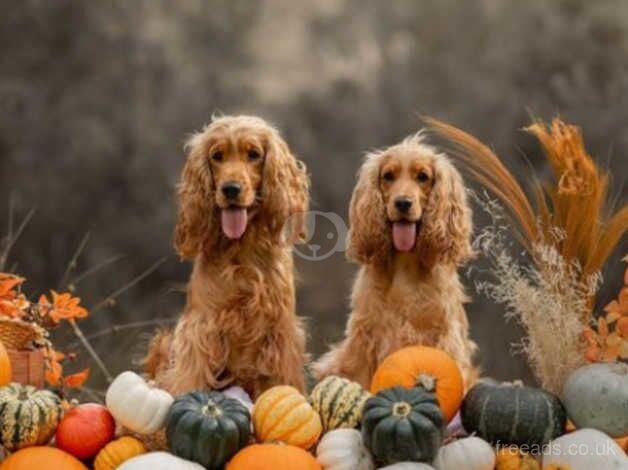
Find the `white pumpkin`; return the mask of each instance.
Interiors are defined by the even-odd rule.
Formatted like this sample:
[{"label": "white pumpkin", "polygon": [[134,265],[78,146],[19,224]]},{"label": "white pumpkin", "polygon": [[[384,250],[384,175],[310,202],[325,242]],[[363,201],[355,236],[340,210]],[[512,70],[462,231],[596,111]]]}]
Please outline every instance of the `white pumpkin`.
[{"label": "white pumpkin", "polygon": [[232,386],[223,390],[222,389],[222,393],[227,396],[238,400],[251,412],[253,407],[253,403],[250,396],[248,394],[242,387],[236,386]]},{"label": "white pumpkin", "polygon": [[401,463],[397,463],[384,467],[382,467],[378,470],[436,470],[431,466],[425,463],[407,462],[399,462]]},{"label": "white pumpkin", "polygon": [[436,458],[433,463],[436,470],[493,470],[496,458],[495,453],[491,445],[485,441],[477,437],[469,437],[454,441],[440,448]]},{"label": "white pumpkin", "polygon": [[573,470],[628,470],[628,457],[614,440],[602,432],[592,429],[582,429],[553,440],[544,448],[543,461],[543,467],[553,464],[560,464],[567,465]]},{"label": "white pumpkin", "polygon": [[569,376],[563,388],[562,400],[569,417],[578,428],[595,428],[613,437],[622,437],[628,434],[628,364],[620,363],[600,363],[587,365],[576,370]]},{"label": "white pumpkin", "polygon": [[128,371],[122,373],[111,383],[106,394],[106,405],[110,412],[119,423],[132,431],[141,434],[151,434],[156,432],[164,426],[167,414],[173,401],[173,397],[167,392],[149,385],[144,379],[134,372]]},{"label": "white pumpkin", "polygon": [[196,463],[185,460],[165,452],[153,452],[135,457],[126,461],[115,470],[205,470],[204,467]]},{"label": "white pumpkin", "polygon": [[324,470],[374,470],[375,467],[370,454],[363,444],[361,433],[354,429],[346,429],[344,428],[331,431],[324,435],[319,444],[316,451],[316,455],[317,459],[322,466]]}]

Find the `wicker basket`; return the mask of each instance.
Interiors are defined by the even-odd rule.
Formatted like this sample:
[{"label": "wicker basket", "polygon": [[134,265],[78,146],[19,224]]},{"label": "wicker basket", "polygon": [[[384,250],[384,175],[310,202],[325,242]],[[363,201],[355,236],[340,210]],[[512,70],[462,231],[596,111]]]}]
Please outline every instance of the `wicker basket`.
[{"label": "wicker basket", "polygon": [[24,349],[31,348],[35,345],[42,345],[46,338],[46,330],[34,323],[21,320],[16,318],[0,317],[0,340],[7,349],[11,349],[19,351]]},{"label": "wicker basket", "polygon": [[15,351],[9,348],[8,353],[11,362],[12,372],[12,381],[27,385],[32,385],[41,389],[44,385],[45,377],[45,361],[43,349]]}]

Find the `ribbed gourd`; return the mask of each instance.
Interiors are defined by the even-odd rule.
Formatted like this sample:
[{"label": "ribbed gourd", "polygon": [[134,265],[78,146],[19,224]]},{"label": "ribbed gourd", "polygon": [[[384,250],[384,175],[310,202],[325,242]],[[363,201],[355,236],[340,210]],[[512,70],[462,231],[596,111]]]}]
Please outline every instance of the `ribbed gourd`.
[{"label": "ribbed gourd", "polygon": [[431,462],[436,455],[438,450],[442,443],[445,426],[444,418],[435,395],[418,387],[409,389],[398,387],[383,390],[367,400],[363,411],[362,433],[365,445],[371,452],[376,460],[384,464],[391,464],[399,462]]},{"label": "ribbed gourd", "polygon": [[12,383],[0,389],[0,440],[3,446],[11,452],[25,447],[46,444],[54,434],[62,413],[60,397],[48,390],[38,390],[32,386],[26,386],[16,383]]},{"label": "ribbed gourd", "polygon": [[258,442],[280,442],[305,449],[311,448],[318,440],[322,431],[321,421],[319,416],[306,399],[296,388],[289,386],[276,386],[267,390],[257,398],[253,408],[253,424]]},{"label": "ribbed gourd", "polygon": [[195,391],[176,398],[168,413],[166,431],[168,446],[171,452],[181,458],[199,463],[208,469],[220,469],[235,454],[248,443],[250,436],[251,418],[248,410],[239,400],[227,397],[223,393],[215,391]]},{"label": "ribbed gourd", "polygon": [[315,386],[310,395],[310,402],[315,411],[317,411],[320,417],[324,432],[342,428],[356,428],[360,423],[365,402],[371,395],[358,384],[347,379],[335,376],[329,376]]},{"label": "ribbed gourd", "polygon": [[511,383],[499,383],[493,380],[486,379],[472,387],[465,397],[461,410],[463,426],[467,432],[473,433],[493,444],[525,446],[544,445],[564,432],[566,421],[566,413],[558,398],[545,390],[525,386],[519,382]]},{"label": "ribbed gourd", "polygon": [[135,438],[130,436],[124,436],[109,443],[99,452],[94,461],[94,470],[115,470],[123,463],[132,458],[147,452],[146,448],[142,442]]}]

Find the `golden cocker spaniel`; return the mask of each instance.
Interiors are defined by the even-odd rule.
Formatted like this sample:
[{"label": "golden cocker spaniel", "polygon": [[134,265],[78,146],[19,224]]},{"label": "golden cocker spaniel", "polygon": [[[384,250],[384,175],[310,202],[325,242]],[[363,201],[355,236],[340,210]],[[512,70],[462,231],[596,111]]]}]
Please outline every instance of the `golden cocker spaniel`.
[{"label": "golden cocker spaniel", "polygon": [[368,387],[376,368],[385,357],[403,347],[418,344],[441,348],[453,356],[461,368],[467,387],[475,379],[477,372],[471,360],[476,347],[469,337],[469,328],[464,306],[467,299],[456,270],[472,253],[471,244],[472,220],[461,176],[446,157],[424,142],[422,135],[418,133],[387,149],[369,154],[362,165],[350,205],[350,224],[348,257],[361,265],[352,293],[352,310],[343,341],[328,352],[312,367],[317,378],[333,374],[345,376]]},{"label": "golden cocker spaniel", "polygon": [[215,118],[200,132],[192,136],[186,144],[187,156],[178,191],[179,210],[174,244],[181,257],[194,260],[193,271],[188,285],[186,306],[173,332],[161,333],[154,338],[145,364],[148,375],[154,376],[159,384],[174,394],[201,388],[219,389],[235,384],[242,386],[253,396],[276,384],[288,384],[304,390],[305,334],[301,321],[295,314],[295,293],[293,269],[292,243],[304,235],[304,220],[309,201],[309,181],[304,167],[293,155],[277,131],[260,118],[245,116]]}]

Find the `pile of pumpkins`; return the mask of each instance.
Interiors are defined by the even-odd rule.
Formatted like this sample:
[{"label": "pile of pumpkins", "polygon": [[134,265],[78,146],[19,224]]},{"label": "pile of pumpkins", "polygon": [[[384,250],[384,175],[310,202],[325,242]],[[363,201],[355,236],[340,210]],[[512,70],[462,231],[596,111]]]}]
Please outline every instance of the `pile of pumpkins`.
[{"label": "pile of pumpkins", "polygon": [[[223,391],[196,391],[173,398],[169,393],[151,385],[134,372],[124,372],[113,381],[106,394],[106,405],[82,404],[63,410],[61,400],[52,392],[12,383],[0,389],[0,439],[4,447],[13,453],[0,464],[0,470],[87,470],[87,465],[96,470],[370,470],[524,470],[628,470],[628,457],[614,438],[628,435],[628,364],[595,364],[575,371],[566,384],[562,400],[542,389],[487,380],[478,382],[465,396],[462,376],[454,360],[440,349],[418,346],[400,350],[387,358],[375,372],[369,391],[346,379],[332,376],[317,384],[307,398],[291,386],[270,387],[253,403],[243,390],[236,387]],[[141,440],[128,435],[115,439],[116,425],[139,435],[150,436],[164,432],[168,451],[149,452]],[[568,417],[579,430],[565,433]],[[527,458],[525,451],[544,454],[539,459]]]}]

